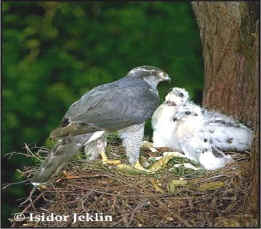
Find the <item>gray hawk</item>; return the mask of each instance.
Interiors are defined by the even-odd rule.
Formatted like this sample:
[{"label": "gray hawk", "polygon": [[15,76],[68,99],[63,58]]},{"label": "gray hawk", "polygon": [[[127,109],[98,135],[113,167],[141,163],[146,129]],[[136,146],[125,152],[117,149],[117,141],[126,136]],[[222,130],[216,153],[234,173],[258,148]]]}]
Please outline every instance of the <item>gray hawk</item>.
[{"label": "gray hawk", "polygon": [[85,151],[89,151],[90,159],[95,159],[100,154],[104,163],[115,164],[119,164],[120,161],[108,159],[105,153],[106,144],[106,137],[108,133],[117,131],[125,147],[129,163],[137,169],[146,170],[139,164],[139,157],[140,149],[144,135],[144,125],[146,120],[151,117],[160,102],[157,86],[161,81],[169,81],[170,79],[167,73],[156,67],[152,66],[140,66],[129,71],[125,77],[111,83],[104,84],[94,88],[82,96],[79,100],[72,104],[64,116],[60,126],[51,132],[50,137],[57,140],[57,144],[51,151],[48,157],[40,167],[40,171],[36,173],[31,182],[35,185],[47,182],[52,175],[56,174],[64,165],[68,161],[83,147],[85,147]]}]

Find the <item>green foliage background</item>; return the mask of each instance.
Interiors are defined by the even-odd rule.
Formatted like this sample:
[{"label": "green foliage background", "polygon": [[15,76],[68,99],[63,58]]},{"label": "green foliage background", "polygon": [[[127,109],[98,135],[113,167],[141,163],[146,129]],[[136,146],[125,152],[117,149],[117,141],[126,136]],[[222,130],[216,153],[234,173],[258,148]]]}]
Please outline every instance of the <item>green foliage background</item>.
[{"label": "green foliage background", "polygon": [[[132,2],[126,3],[98,2],[6,2],[2,3],[3,27],[3,68],[2,72],[3,86],[3,105],[2,154],[15,151],[23,151],[23,143],[39,146],[43,145],[50,131],[58,125],[67,108],[84,93],[98,85],[116,80],[124,76],[131,68],[142,65],[155,65],[167,71],[172,78],[172,83],[159,85],[160,96],[163,101],[168,89],[174,86],[185,87],[199,103],[203,82],[203,67],[199,34],[195,18],[190,3],[184,2]],[[22,185],[12,187],[2,193],[2,226],[8,225],[6,219],[18,210],[18,198],[23,198],[31,187]],[[10,160],[2,157],[2,182],[7,182],[18,180],[15,170],[31,163],[23,157],[17,157]],[[149,121],[146,126],[146,135],[151,135],[151,129]]]}]

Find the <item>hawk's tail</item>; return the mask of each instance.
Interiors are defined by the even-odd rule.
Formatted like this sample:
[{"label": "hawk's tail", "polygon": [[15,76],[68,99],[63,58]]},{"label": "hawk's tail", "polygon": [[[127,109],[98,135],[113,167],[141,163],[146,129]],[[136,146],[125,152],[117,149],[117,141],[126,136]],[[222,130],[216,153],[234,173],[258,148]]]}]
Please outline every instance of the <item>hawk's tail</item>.
[{"label": "hawk's tail", "polygon": [[[53,147],[48,156],[42,164],[41,163],[40,169],[34,176],[31,180],[31,183],[36,186],[40,184],[45,183],[53,176],[58,174],[60,171],[68,162],[75,154],[79,153],[80,147],[81,149],[81,144],[75,144],[75,142],[68,138],[61,140]],[[63,141],[66,140],[67,142]],[[70,142],[67,141],[69,140]]]}]

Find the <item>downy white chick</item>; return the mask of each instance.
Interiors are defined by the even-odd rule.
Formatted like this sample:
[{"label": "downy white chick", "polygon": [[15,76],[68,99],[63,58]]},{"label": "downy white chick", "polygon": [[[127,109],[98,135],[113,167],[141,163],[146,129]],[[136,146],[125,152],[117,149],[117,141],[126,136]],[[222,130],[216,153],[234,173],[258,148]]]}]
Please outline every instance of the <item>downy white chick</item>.
[{"label": "downy white chick", "polygon": [[184,105],[184,104],[188,102],[189,96],[188,92],[185,90],[181,88],[174,88],[166,95],[164,103],[161,104],[156,110],[153,114],[152,118],[153,138],[153,146],[156,147],[170,147],[169,143],[170,141],[171,136],[170,125],[174,125],[172,119],[173,115],[178,111],[179,107]]},{"label": "downy white chick", "polygon": [[173,124],[169,128],[171,135],[169,146],[172,149],[178,151],[183,152],[187,158],[197,161],[199,161],[200,152],[209,150],[209,142],[207,134],[203,130],[204,124],[204,120],[201,114],[201,109],[195,105],[193,112],[188,106],[183,106],[173,115],[172,120]]},{"label": "downy white chick", "polygon": [[180,107],[179,111],[174,115],[173,120],[176,124],[172,132],[172,138],[173,144],[172,148],[176,148],[176,150],[183,152],[187,158],[199,162],[204,169],[212,170],[217,169],[223,167],[228,163],[232,162],[233,160],[230,155],[226,155],[222,152],[216,149],[213,145],[212,141],[211,136],[205,127],[205,120],[202,111],[200,107],[196,105],[191,104],[189,105]]},{"label": "downy white chick", "polygon": [[214,111],[209,111],[197,105],[190,101],[188,92],[184,89],[180,88],[173,88],[171,92],[165,97],[165,101],[154,113],[152,121],[152,125],[154,130],[153,137],[154,147],[168,147],[174,150],[184,152],[187,158],[200,162],[203,167],[207,169],[217,169],[232,161],[232,157],[225,155],[222,151],[244,151],[250,149],[252,138],[252,131],[244,125],[231,117],[225,115]]},{"label": "downy white chick", "polygon": [[169,143],[172,141],[171,136],[171,127],[173,123],[171,123],[171,118],[184,106],[189,106],[193,110],[201,110],[203,114],[204,118],[204,128],[207,129],[210,134],[213,146],[218,149],[222,151],[245,151],[250,149],[251,144],[253,136],[253,132],[247,127],[238,121],[229,116],[220,113],[215,111],[209,111],[197,105],[190,100],[188,92],[182,88],[173,88],[169,94],[165,97],[165,101],[154,113],[152,118],[153,134],[153,141],[155,147],[170,147],[171,145],[175,145],[175,143]]}]

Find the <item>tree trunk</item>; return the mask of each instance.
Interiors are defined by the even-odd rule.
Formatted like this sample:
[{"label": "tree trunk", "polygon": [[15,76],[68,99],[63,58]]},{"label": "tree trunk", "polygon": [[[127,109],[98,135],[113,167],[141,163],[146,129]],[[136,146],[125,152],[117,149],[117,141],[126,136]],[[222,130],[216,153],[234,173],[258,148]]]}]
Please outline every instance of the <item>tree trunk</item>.
[{"label": "tree trunk", "polygon": [[251,165],[250,169],[251,179],[251,185],[247,209],[257,220],[259,216],[259,211],[258,207],[259,203],[258,187],[259,175],[259,104],[259,73],[258,69],[259,63],[258,53],[259,47],[259,14],[259,2],[243,2],[193,2],[192,6],[198,22],[203,51],[205,78],[205,82],[203,96],[203,104],[204,106],[233,116],[254,129],[255,137],[252,145],[251,154]]}]

